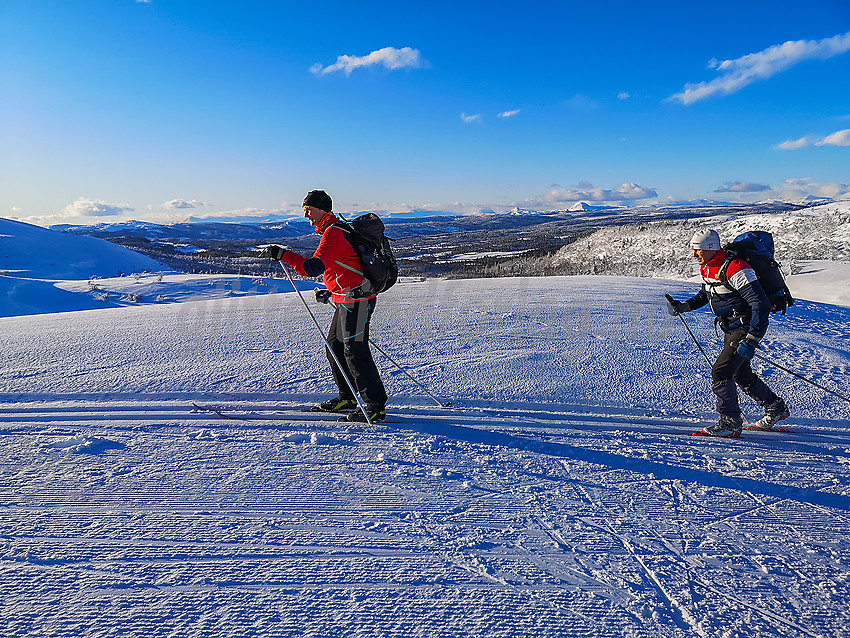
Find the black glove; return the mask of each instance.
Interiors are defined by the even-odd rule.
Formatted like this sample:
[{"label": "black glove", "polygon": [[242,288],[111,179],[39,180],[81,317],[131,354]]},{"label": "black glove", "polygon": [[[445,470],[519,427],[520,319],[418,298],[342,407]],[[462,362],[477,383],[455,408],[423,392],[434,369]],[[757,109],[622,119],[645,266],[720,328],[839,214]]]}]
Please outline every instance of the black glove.
[{"label": "black glove", "polygon": [[329,290],[325,289],[315,289],[315,295],[316,301],[320,303],[326,304],[330,303],[331,298],[331,294]]},{"label": "black glove", "polygon": [[668,313],[672,316],[677,316],[682,313],[690,311],[689,305],[685,302],[680,302],[672,298],[669,294],[665,294],[667,301],[667,309]]},{"label": "black glove", "polygon": [[272,245],[267,247],[265,251],[265,255],[270,259],[276,261],[281,261],[283,254],[288,250],[284,247],[276,245]]}]

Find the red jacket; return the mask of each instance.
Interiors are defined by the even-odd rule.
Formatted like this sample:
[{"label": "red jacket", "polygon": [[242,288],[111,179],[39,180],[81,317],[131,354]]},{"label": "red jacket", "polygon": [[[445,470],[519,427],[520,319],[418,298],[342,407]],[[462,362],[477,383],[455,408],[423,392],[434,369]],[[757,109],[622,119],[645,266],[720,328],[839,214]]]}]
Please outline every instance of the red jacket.
[{"label": "red jacket", "polygon": [[723,331],[728,333],[744,330],[757,339],[761,339],[768,328],[770,305],[753,269],[742,259],[732,259],[725,273],[732,291],[724,285],[720,277],[720,271],[728,255],[721,249],[714,258],[706,264],[702,265],[700,270],[703,280],[703,286],[699,293],[686,302],[691,311],[709,304],[712,312],[723,320],[720,324]]},{"label": "red jacket", "polygon": [[281,260],[290,266],[301,276],[315,277],[322,273],[325,285],[332,294],[332,300],[336,303],[354,302],[347,293],[366,282],[360,259],[340,229],[331,225],[340,221],[335,215],[329,212],[321,220],[315,232],[322,236],[319,245],[311,258],[306,258],[289,250],[285,252]]}]

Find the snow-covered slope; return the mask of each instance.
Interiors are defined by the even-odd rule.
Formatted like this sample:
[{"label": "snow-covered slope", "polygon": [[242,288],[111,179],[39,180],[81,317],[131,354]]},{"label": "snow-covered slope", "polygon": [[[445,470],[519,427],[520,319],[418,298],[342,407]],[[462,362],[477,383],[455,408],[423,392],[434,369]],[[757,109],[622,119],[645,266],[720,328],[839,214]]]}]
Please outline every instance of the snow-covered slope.
[{"label": "snow-covered slope", "polygon": [[[0,319],[0,586],[2,635],[269,636],[478,636],[781,637],[846,636],[850,620],[850,439],[847,403],[757,360],[756,366],[792,406],[789,434],[747,432],[739,441],[682,436],[713,417],[708,368],[679,321],[664,312],[663,292],[682,296],[695,289],[692,283],[606,276],[402,283],[380,297],[371,338],[451,409],[439,407],[413,382],[377,353],[391,397],[388,422],[370,429],[281,408],[304,405],[333,392],[319,335],[295,294],[219,298],[198,302]],[[805,302],[771,326],[764,353],[830,389],[846,394],[850,352],[850,308]],[[697,310],[686,319],[710,353],[718,348],[709,313]],[[238,420],[192,409],[193,400],[242,414]],[[324,325],[330,308],[313,306]],[[747,416],[759,416],[755,405],[744,401]]]},{"label": "snow-covered slope", "polygon": [[[698,228],[716,228],[724,242],[732,241],[737,235],[750,230],[768,230],[775,238],[777,259],[783,265],[792,293],[798,298],[850,305],[850,202],[842,201],[790,213],[735,216],[730,215],[607,227],[564,247],[553,258],[556,264],[575,274],[631,275],[688,278],[699,273],[688,246],[691,237]],[[829,293],[825,297],[821,280],[825,276],[837,278]]]},{"label": "snow-covered slope", "polygon": [[147,271],[162,271],[166,268],[150,258],[106,241],[88,237],[67,235],[24,223],[0,218],[0,317],[118,306],[117,299],[112,301],[92,295],[80,295],[56,285],[59,280],[87,280],[103,277],[114,277]]},{"label": "snow-covered slope", "polygon": [[92,277],[112,277],[145,271],[163,271],[165,267],[150,258],[125,248],[100,239],[63,234],[40,227],[7,219],[0,219],[0,270],[17,277],[32,279],[62,280],[69,279],[88,279]]}]

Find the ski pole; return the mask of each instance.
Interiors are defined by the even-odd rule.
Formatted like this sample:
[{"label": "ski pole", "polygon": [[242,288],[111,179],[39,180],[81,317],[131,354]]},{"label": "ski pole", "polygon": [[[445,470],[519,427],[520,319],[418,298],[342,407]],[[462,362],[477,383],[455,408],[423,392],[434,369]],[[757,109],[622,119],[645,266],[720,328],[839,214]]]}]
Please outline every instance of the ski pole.
[{"label": "ski pole", "polygon": [[328,352],[330,353],[340,372],[344,378],[368,424],[373,425],[371,420],[357,392],[336,355],[331,347],[329,342],[316,318],[300,291],[297,287],[293,278],[288,269],[284,266],[283,262],[280,263],[290,282],[314,323],[327,347]]},{"label": "ski pole", "polygon": [[823,386],[808,378],[787,368],[772,360],[756,352],[754,356],[760,359],[791,375],[804,381],[828,393],[838,397],[846,401],[850,402],[850,398]]},{"label": "ski pole", "polygon": [[[767,357],[756,352],[754,356],[791,375],[804,381],[828,393],[838,397],[846,401],[850,402],[850,398],[815,382],[800,374],[791,370]],[[683,318],[680,313],[678,316],[707,361],[711,364],[704,350]],[[665,295],[670,302],[672,299],[669,295]]]},{"label": "ski pole", "polygon": [[421,383],[410,374],[385,351],[370,338],[369,343],[377,349],[382,354],[403,373],[416,384],[431,398],[441,407],[452,407],[452,400],[444,403],[433,394]]},{"label": "ski pole", "polygon": [[[677,313],[676,317],[677,316],[681,321],[687,331],[690,335],[710,367],[713,365],[710,360],[707,354],[695,336],[688,324],[682,316],[681,313]],[[665,296],[669,302],[674,302],[673,298],[668,294],[665,294]]]}]

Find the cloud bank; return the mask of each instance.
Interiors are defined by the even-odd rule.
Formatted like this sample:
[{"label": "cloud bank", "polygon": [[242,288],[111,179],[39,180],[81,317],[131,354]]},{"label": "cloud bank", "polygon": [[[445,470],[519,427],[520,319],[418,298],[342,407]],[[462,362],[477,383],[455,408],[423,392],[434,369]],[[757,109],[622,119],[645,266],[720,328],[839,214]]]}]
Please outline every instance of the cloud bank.
[{"label": "cloud bank", "polygon": [[92,217],[113,216],[120,215],[126,212],[133,212],[134,208],[124,205],[112,205],[100,200],[93,200],[81,197],[63,209],[61,216],[74,218],[81,217]]},{"label": "cloud bank", "polygon": [[835,132],[822,138],[815,136],[807,136],[794,140],[788,140],[777,145],[776,148],[780,150],[794,150],[810,146],[850,146],[850,129],[843,129]]},{"label": "cloud bank", "polygon": [[830,198],[838,200],[850,197],[850,184],[834,182],[823,183],[815,181],[813,178],[796,178],[786,180],[773,189],[782,199],[790,201],[816,197]]},{"label": "cloud bank", "polygon": [[428,64],[422,57],[420,51],[409,47],[399,49],[392,47],[386,47],[372,52],[365,56],[357,56],[345,55],[339,56],[334,64],[324,67],[319,62],[311,67],[311,72],[317,75],[326,75],[337,72],[344,72],[348,77],[355,69],[377,66],[382,66],[390,70],[396,70],[408,68],[422,68]]},{"label": "cloud bank", "polygon": [[715,190],[714,193],[748,193],[763,192],[772,190],[770,185],[760,184],[749,182],[733,182],[725,185]]},{"label": "cloud bank", "polygon": [[579,188],[573,189],[555,188],[539,198],[523,202],[523,207],[554,208],[568,206],[580,202],[599,204],[623,205],[645,199],[658,197],[656,190],[648,188],[629,182],[612,189],[598,188],[586,183],[580,184]]},{"label": "cloud bank", "polygon": [[184,200],[179,198],[163,203],[162,207],[166,209],[193,209],[202,206],[209,206],[210,204],[196,200]]},{"label": "cloud bank", "polygon": [[709,66],[722,74],[713,81],[686,85],[682,92],[675,94],[667,99],[689,105],[718,94],[727,95],[738,91],[755,81],[767,79],[803,61],[815,59],[825,60],[847,52],[850,48],[850,32],[817,41],[808,40],[790,41],[770,47],[760,52],[746,55],[736,59],[722,61],[712,60]]}]

